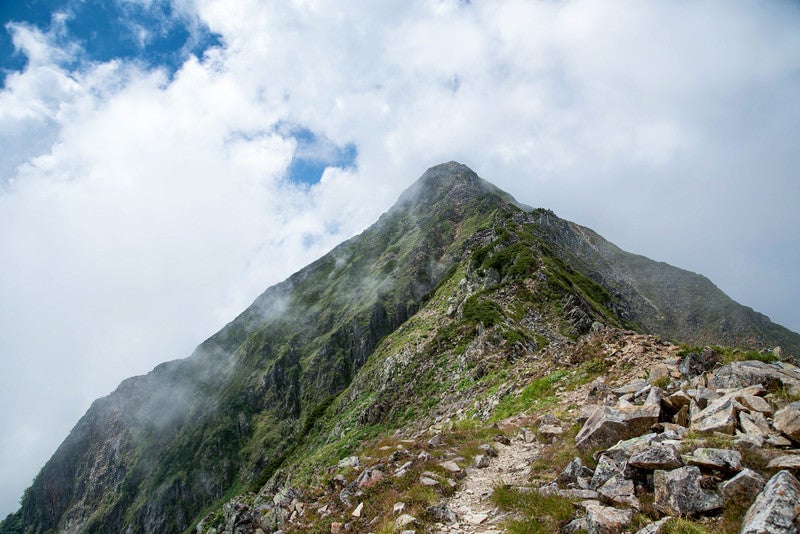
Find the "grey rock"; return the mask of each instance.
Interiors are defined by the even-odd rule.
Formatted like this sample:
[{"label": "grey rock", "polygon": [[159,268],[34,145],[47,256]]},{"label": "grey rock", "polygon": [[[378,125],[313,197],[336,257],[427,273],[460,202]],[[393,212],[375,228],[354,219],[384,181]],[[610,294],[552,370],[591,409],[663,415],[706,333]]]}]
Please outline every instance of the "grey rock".
[{"label": "grey rock", "polygon": [[638,530],[635,534],[662,534],[665,530],[666,524],[671,518],[665,517]]},{"label": "grey rock", "polygon": [[636,379],[629,383],[617,388],[612,390],[613,393],[619,396],[631,393],[635,394],[641,390],[649,385],[646,380],[640,379]]},{"label": "grey rock", "polygon": [[800,471],[800,454],[789,454],[776,457],[770,461],[767,467],[771,469],[779,469],[784,470]]},{"label": "grey rock", "polygon": [[679,409],[683,406],[688,406],[690,404],[691,398],[688,393],[682,390],[678,390],[667,397],[667,401],[676,409]]},{"label": "grey rock", "polygon": [[800,401],[796,401],[777,411],[774,416],[773,422],[773,426],[782,433],[795,441],[800,441]]},{"label": "grey rock", "polygon": [[714,372],[709,381],[709,386],[717,388],[740,388],[760,384],[770,391],[775,391],[782,388],[786,388],[792,394],[800,393],[800,369],[792,365],[780,362],[774,362],[769,364],[755,360],[735,362],[725,365]]},{"label": "grey rock", "polygon": [[791,447],[793,443],[787,438],[783,436],[779,435],[769,435],[765,441],[768,445],[778,448]]},{"label": "grey rock", "polygon": [[695,466],[686,466],[670,471],[656,470],[654,474],[655,502],[655,508],[664,514],[681,516],[714,510],[723,507],[723,499],[714,492],[704,489],[701,485],[701,474],[699,468]]},{"label": "grey rock", "polygon": [[480,468],[484,468],[488,467],[490,463],[488,457],[482,454],[474,455],[473,462],[475,467]]},{"label": "grey rock", "polygon": [[708,448],[698,448],[690,455],[684,457],[685,463],[703,468],[714,469],[730,472],[739,472],[742,468],[742,457],[741,453],[735,450],[728,449]]},{"label": "grey rock", "polygon": [[738,411],[744,409],[742,405],[733,399],[724,397],[710,402],[707,407],[692,417],[691,429],[699,433],[703,433],[707,434],[717,432],[733,435],[735,430]]},{"label": "grey rock", "polygon": [[770,435],[770,430],[769,425],[765,418],[760,413],[756,412],[757,416],[755,417],[750,412],[739,412],[739,426],[744,433],[756,436]]},{"label": "grey rock", "polygon": [[614,504],[622,504],[636,509],[640,509],[640,504],[635,495],[635,488],[632,480],[624,477],[622,474],[616,474],[603,484],[597,491],[602,497]]},{"label": "grey rock", "polygon": [[628,509],[623,510],[611,507],[605,506],[595,501],[586,501],[580,504],[585,508],[587,513],[586,520],[587,531],[591,534],[620,534],[631,521],[633,514],[632,510]]},{"label": "grey rock", "polygon": [[741,396],[736,396],[737,400],[750,410],[755,412],[759,412],[768,415],[773,415],[773,409],[769,402],[762,397],[755,395],[743,395]]},{"label": "grey rock", "polygon": [[678,451],[674,446],[668,445],[655,444],[634,455],[628,460],[628,464],[634,467],[642,469],[651,470],[659,469],[664,470],[670,470],[682,466],[683,464]]},{"label": "grey rock", "polygon": [[483,453],[485,455],[489,457],[490,458],[494,458],[498,456],[498,454],[495,448],[490,444],[482,444],[478,447]]},{"label": "grey rock", "polygon": [[732,501],[741,506],[750,506],[758,494],[763,488],[766,482],[763,476],[758,473],[747,468],[745,468],[734,477],[722,484],[721,489],[722,494],[725,499]]},{"label": "grey rock", "polygon": [[762,491],[748,510],[744,518],[740,534],[796,534],[800,532],[800,483],[790,472],[784,470],[773,476],[767,483]]},{"label": "grey rock", "polygon": [[455,513],[447,507],[446,502],[441,502],[436,505],[431,506],[426,509],[426,511],[435,521],[443,523],[457,523],[457,517]]},{"label": "grey rock", "polygon": [[578,478],[581,474],[584,467],[581,458],[575,456],[566,467],[562,470],[557,479],[557,483],[563,484],[576,483]]},{"label": "grey rock", "polygon": [[603,485],[610,479],[615,476],[623,473],[625,466],[625,462],[618,462],[609,456],[604,454],[599,459],[589,486],[589,489],[596,490]]},{"label": "grey rock", "polygon": [[721,362],[721,357],[717,352],[707,346],[699,353],[689,353],[682,359],[679,368],[681,373],[685,376],[690,378],[704,373],[713,369],[717,364]]},{"label": "grey rock", "polygon": [[586,422],[576,437],[576,448],[582,452],[607,447],[619,441],[640,435],[650,429],[652,425],[658,422],[661,407],[653,405],[634,406],[630,406],[613,408],[605,407],[595,412]]}]

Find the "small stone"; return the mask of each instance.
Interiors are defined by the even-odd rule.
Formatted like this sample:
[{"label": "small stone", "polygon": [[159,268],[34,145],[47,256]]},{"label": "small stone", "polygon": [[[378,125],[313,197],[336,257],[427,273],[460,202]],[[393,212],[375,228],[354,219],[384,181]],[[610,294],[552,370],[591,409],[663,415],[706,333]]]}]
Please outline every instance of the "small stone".
[{"label": "small stone", "polygon": [[800,500],[800,482],[788,471],[783,470],[773,476],[767,483],[762,491],[748,510],[743,521],[740,534],[783,534],[800,532],[800,508],[798,504]]},{"label": "small stone", "polygon": [[541,436],[546,439],[551,439],[555,437],[561,436],[565,431],[563,427],[556,425],[543,424],[539,426],[538,431]]},{"label": "small stone", "polygon": [[426,512],[436,521],[442,523],[457,523],[457,516],[447,506],[445,502],[441,502],[436,505],[431,506],[426,509]]},{"label": "small stone", "polygon": [[430,448],[434,448],[440,446],[443,442],[441,434],[435,434],[434,436],[429,439],[427,443]]},{"label": "small stone", "polygon": [[637,531],[635,534],[664,534],[666,523],[672,518],[666,517],[654,522],[649,524]]},{"label": "small stone", "polygon": [[520,436],[525,443],[531,443],[536,441],[536,437],[533,432],[526,428],[520,428],[519,431]]},{"label": "small stone", "polygon": [[758,473],[747,468],[745,468],[733,478],[725,482],[721,487],[722,494],[726,500],[732,501],[741,506],[750,506],[758,494],[764,487],[766,480]]},{"label": "small stone", "polygon": [[491,458],[494,458],[498,456],[498,454],[495,448],[490,444],[481,444],[478,448],[487,456]]},{"label": "small stone", "polygon": [[473,459],[475,467],[480,468],[485,468],[489,466],[489,460],[487,456],[482,454],[477,454]]},{"label": "small stone", "polygon": [[470,513],[464,515],[464,520],[473,525],[478,525],[484,522],[488,518],[488,514],[484,513]]},{"label": "small stone", "polygon": [[589,488],[595,490],[602,486],[610,479],[617,474],[621,474],[624,469],[624,463],[617,462],[609,456],[604,454],[600,456],[591,481]]},{"label": "small stone", "polygon": [[419,480],[419,481],[422,485],[427,487],[431,487],[439,485],[439,482],[436,480],[427,476],[421,476]]},{"label": "small stone", "polygon": [[427,462],[431,460],[432,456],[428,452],[423,450],[419,453],[418,457],[417,457],[419,461],[423,462]]},{"label": "small stone", "polygon": [[416,518],[408,514],[403,514],[397,518],[395,522],[396,525],[402,528],[416,522]]},{"label": "small stone", "polygon": [[617,474],[612,477],[604,484],[597,491],[601,496],[615,504],[623,504],[636,509],[640,508],[639,500],[635,496],[635,490],[633,481],[622,476],[622,474]]},{"label": "small stone", "polygon": [[360,502],[354,510],[351,515],[357,518],[361,516],[361,513],[363,509],[363,502]]},{"label": "small stone", "polygon": [[403,502],[398,502],[393,505],[393,514],[397,514],[402,512],[406,509],[406,504]]},{"label": "small stone", "polygon": [[631,382],[625,385],[612,390],[613,393],[619,396],[631,393],[636,393],[649,385],[646,380],[640,379],[636,379]]},{"label": "small stone", "polygon": [[354,467],[359,466],[359,460],[358,456],[350,456],[342,459],[337,464],[339,468]]},{"label": "small stone", "polygon": [[510,439],[506,436],[502,434],[498,434],[493,437],[493,441],[498,442],[504,445],[510,445]]}]

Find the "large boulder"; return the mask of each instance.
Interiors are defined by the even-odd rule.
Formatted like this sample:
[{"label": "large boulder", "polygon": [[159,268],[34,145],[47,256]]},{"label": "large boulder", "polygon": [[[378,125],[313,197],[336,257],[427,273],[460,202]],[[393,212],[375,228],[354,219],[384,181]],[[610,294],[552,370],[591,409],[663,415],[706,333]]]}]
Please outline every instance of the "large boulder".
[{"label": "large boulder", "polygon": [[773,426],[787,436],[796,441],[800,441],[800,401],[796,401],[788,405],[775,413],[773,421]]},{"label": "large boulder", "polygon": [[724,498],[741,506],[749,506],[764,487],[766,480],[758,473],[745,467],[742,471],[722,485],[721,490]]},{"label": "large boulder", "polygon": [[657,444],[647,448],[639,453],[632,455],[628,461],[628,465],[641,469],[650,470],[669,470],[677,468],[683,465],[683,463],[677,449],[671,445]]},{"label": "large boulder", "polygon": [[629,405],[613,407],[605,406],[593,413],[586,422],[575,438],[577,449],[582,452],[609,447],[618,441],[641,435],[657,423],[660,413],[660,407],[656,405]]},{"label": "large boulder", "polygon": [[757,360],[748,360],[729,363],[713,372],[709,380],[709,387],[720,389],[742,388],[754,385],[761,384],[769,390],[774,391],[785,387],[791,394],[800,394],[800,370],[793,365],[782,362],[765,363]]},{"label": "large boulder", "polygon": [[703,468],[712,469],[729,472],[737,472],[742,470],[742,454],[738,451],[729,449],[707,448],[698,448],[690,455],[688,455],[683,458],[686,463],[690,465],[694,465]]},{"label": "large boulder", "polygon": [[624,510],[611,507],[605,506],[596,501],[585,501],[581,504],[586,510],[587,514],[585,523],[586,529],[590,534],[620,534],[632,520],[633,512],[629,509]]},{"label": "large boulder", "polygon": [[655,508],[666,515],[683,516],[706,512],[723,507],[723,499],[715,492],[704,489],[700,484],[701,476],[699,468],[695,466],[686,466],[670,471],[657,470],[654,474],[655,502]]},{"label": "large boulder", "polygon": [[702,434],[709,434],[717,432],[733,435],[736,427],[738,411],[746,409],[734,399],[729,397],[723,397],[710,402],[707,407],[692,417],[691,425],[691,429]]},{"label": "large boulder", "polygon": [[771,478],[750,508],[744,518],[740,534],[795,534],[800,533],[800,482],[790,473],[784,470],[779,472]]}]

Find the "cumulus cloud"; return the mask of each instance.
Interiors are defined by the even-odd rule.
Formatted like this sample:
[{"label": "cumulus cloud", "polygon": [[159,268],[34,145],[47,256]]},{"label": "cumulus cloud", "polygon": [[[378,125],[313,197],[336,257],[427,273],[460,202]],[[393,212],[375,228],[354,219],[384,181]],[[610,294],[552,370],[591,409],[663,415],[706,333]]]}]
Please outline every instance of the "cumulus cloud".
[{"label": "cumulus cloud", "polygon": [[[219,34],[221,45],[187,60],[175,74],[130,61],[89,62],[59,34],[17,24],[7,26],[29,61],[24,71],[7,75],[0,97],[0,268],[0,352],[3,358],[0,425],[8,430],[0,440],[0,478],[9,482],[0,502],[7,511],[93,398],[111,391],[127,375],[146,372],[159,362],[183,355],[243,309],[258,293],[371,223],[428,165],[459,159],[527,204],[545,207],[596,230],[625,248],[706,274],[732,296],[799,330],[793,274],[800,259],[796,143],[800,127],[800,8],[790,3],[587,1],[396,2],[391,4],[331,1],[174,0],[175,14]],[[318,183],[300,188],[286,178],[293,157],[324,159],[352,142],[357,149],[356,167],[326,169]],[[305,146],[285,124],[308,130],[323,142]]]}]

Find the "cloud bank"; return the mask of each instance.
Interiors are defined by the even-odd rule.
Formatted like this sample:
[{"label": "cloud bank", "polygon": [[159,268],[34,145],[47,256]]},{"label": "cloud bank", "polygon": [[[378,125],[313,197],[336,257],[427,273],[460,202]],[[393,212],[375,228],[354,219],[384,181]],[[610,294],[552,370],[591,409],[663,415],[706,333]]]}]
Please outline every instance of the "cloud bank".
[{"label": "cloud bank", "polygon": [[[800,205],[797,171],[800,166],[800,6],[790,2],[666,1],[425,1],[382,3],[327,1],[173,0],[173,11],[218,35],[218,44],[172,69],[129,58],[94,60],[55,23],[48,29],[12,22],[5,25],[27,65],[7,74],[0,95],[0,353],[2,360],[0,463],[0,512],[13,511],[23,490],[93,399],[110,392],[123,377],[146,372],[160,361],[188,355],[193,347],[241,311],[262,291],[368,225],[428,166],[447,160],[460,160],[528,204],[552,209],[559,215],[591,227],[626,249],[705,274],[736,299],[799,331],[797,265],[800,261]],[[318,180],[293,180],[292,161],[303,157],[330,163]],[[151,1],[118,0],[147,8]]]}]

